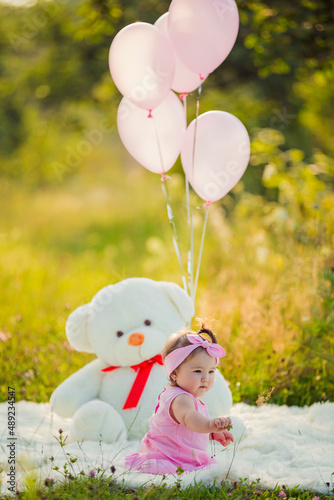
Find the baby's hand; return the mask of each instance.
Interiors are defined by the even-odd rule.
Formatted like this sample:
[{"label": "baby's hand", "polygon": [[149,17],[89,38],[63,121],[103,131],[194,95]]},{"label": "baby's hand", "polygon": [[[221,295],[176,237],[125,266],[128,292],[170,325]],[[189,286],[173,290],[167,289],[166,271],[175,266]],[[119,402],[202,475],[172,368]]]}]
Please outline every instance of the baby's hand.
[{"label": "baby's hand", "polygon": [[225,447],[226,447],[232,442],[234,442],[234,439],[232,434],[226,430],[224,430],[224,431],[216,433],[213,433],[211,434],[212,438],[213,439],[217,441]]},{"label": "baby's hand", "polygon": [[232,427],[232,422],[230,418],[228,417],[217,417],[219,418],[212,419],[209,424],[209,432],[215,432],[219,431],[226,430]]}]

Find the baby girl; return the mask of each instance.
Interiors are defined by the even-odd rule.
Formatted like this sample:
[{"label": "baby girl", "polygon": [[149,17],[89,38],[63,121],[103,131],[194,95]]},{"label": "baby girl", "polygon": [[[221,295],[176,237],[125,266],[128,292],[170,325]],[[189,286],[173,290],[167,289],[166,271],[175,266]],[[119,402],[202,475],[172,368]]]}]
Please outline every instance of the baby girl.
[{"label": "baby girl", "polygon": [[[170,385],[161,392],[158,398],[158,405],[149,421],[150,429],[142,440],[140,452],[128,455],[125,459],[126,466],[130,469],[153,474],[161,474],[176,473],[179,466],[186,472],[213,467],[217,463],[207,450],[210,440],[215,440],[226,446],[233,442],[233,436],[228,430],[232,424],[229,417],[210,418],[206,406],[200,399],[214,384],[216,367],[219,359],[225,355],[224,349],[218,344],[215,335],[203,326],[197,333],[182,331],[169,338],[162,354]],[[201,334],[207,334],[211,341],[206,340]]]}]

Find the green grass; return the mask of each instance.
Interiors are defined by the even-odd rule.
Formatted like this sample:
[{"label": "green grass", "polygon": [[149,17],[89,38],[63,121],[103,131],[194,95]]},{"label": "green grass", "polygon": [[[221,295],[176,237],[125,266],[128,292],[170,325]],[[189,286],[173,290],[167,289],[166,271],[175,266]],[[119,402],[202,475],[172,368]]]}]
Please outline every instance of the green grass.
[{"label": "green grass", "polygon": [[[194,500],[241,500],[256,499],[267,500],[271,499],[290,500],[310,500],[319,499],[323,500],[333,498],[329,489],[328,495],[318,494],[314,492],[303,490],[297,486],[293,488],[288,488],[284,485],[278,485],[273,489],[260,489],[259,480],[249,483],[245,480],[216,482],[212,485],[208,486],[200,482],[182,489],[180,479],[176,478],[173,486],[167,486],[163,476],[159,485],[143,486],[136,488],[128,487],[113,479],[113,474],[108,479],[103,477],[103,471],[90,471],[96,475],[83,475],[73,476],[69,474],[62,484],[55,484],[52,478],[46,478],[43,484],[38,484],[36,477],[32,476],[27,480],[25,489],[21,491],[17,490],[16,497],[25,500],[45,499],[60,500],[71,500],[72,498],[101,500],[106,499],[121,499],[146,500],[144,499],[161,500],[173,499]],[[8,500],[14,497],[3,495],[3,499]]]},{"label": "green grass", "polygon": [[[126,153],[104,146],[94,150],[94,154],[85,160],[79,169],[53,186],[31,190],[16,183],[4,182],[1,187],[0,208],[1,237],[0,242],[0,280],[3,302],[0,313],[0,349],[6,368],[1,374],[1,398],[5,397],[8,383],[16,388],[17,398],[40,402],[47,401],[55,387],[94,356],[73,351],[66,339],[64,328],[69,312],[89,300],[101,287],[128,277],[141,276],[181,283],[181,273],[172,244],[172,233],[168,219],[159,176],[150,173],[130,160]],[[330,235],[319,244],[316,238],[305,243],[298,238],[298,231],[290,231],[273,220],[271,205],[258,196],[237,191],[238,204],[228,195],[223,204],[215,203],[210,210],[196,303],[196,317],[207,318],[228,353],[223,366],[224,375],[230,381],[234,400],[254,403],[259,392],[276,385],[271,402],[303,405],[334,398],[333,279],[332,267],[325,264],[330,257],[332,240]],[[169,183],[181,247],[185,254],[187,237],[185,196],[182,175],[176,171]],[[196,209],[202,202],[194,197],[192,201],[194,211],[196,262],[205,209]]]},{"label": "green grass", "polygon": [[[172,244],[172,233],[168,219],[159,176],[150,173],[130,160],[126,152],[103,144],[84,160],[76,170],[51,185],[31,189],[17,182],[4,181],[0,188],[0,284],[3,299],[0,311],[0,355],[5,367],[0,373],[1,399],[5,401],[8,385],[15,387],[17,400],[47,401],[55,387],[95,356],[88,354],[75,352],[66,340],[65,324],[70,311],[91,299],[102,286],[133,276],[142,276],[181,283],[181,274]],[[276,386],[270,402],[281,404],[308,405],[317,401],[334,400],[334,279],[332,219],[333,209],[328,204],[317,218],[296,216],[292,208],[282,223],[280,206],[257,195],[244,192],[241,183],[232,196],[228,195],[222,203],[213,204],[210,210],[196,303],[196,318],[206,318],[228,353],[223,365],[223,373],[230,382],[234,400],[254,404],[261,391]],[[178,483],[170,489],[165,486],[129,489],[98,474],[93,478],[82,476],[64,479],[63,485],[40,485],[33,479],[20,494],[21,498],[182,498],[278,498],[280,489],[260,491],[257,484],[217,485],[210,487],[199,485],[180,491]],[[185,256],[187,238],[185,197],[182,174],[176,169],[168,180],[182,251]],[[193,196],[196,257],[198,251],[204,213],[200,200]],[[284,491],[287,498],[312,499],[316,494],[295,489]]]}]

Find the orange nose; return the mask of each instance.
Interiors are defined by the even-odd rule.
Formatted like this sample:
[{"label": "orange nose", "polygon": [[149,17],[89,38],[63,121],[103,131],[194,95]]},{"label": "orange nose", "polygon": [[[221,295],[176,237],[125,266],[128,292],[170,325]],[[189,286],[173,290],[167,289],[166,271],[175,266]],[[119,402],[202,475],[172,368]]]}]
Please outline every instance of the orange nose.
[{"label": "orange nose", "polygon": [[135,333],[131,334],[128,340],[128,344],[133,346],[137,346],[141,345],[144,341],[145,337],[142,333]]}]

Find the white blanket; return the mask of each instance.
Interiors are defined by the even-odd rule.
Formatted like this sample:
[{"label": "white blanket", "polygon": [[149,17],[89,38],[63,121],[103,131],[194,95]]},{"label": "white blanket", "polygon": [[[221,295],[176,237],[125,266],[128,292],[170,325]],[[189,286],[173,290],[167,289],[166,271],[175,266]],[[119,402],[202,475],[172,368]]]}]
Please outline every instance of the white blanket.
[{"label": "white blanket", "polygon": [[[217,442],[215,446],[216,459],[218,464],[214,469],[181,475],[181,487],[196,482],[211,484],[215,481],[219,483],[224,479],[232,461],[228,480],[246,479],[250,481],[260,479],[260,488],[273,488],[277,485],[285,485],[291,487],[299,485],[303,489],[310,488],[320,493],[332,493],[334,475],[334,403],[325,402],[302,408],[271,405],[267,405],[257,408],[241,403],[233,406],[232,415],[240,417],[247,426],[248,436],[240,442],[225,449]],[[16,488],[23,489],[26,474],[31,475],[33,470],[42,483],[47,478],[63,481],[63,476],[51,468],[57,466],[62,470],[67,458],[78,458],[68,469],[73,474],[78,474],[82,469],[85,473],[98,468],[105,471],[105,477],[112,474],[110,467],[115,467],[114,477],[120,482],[133,486],[152,483],[159,484],[163,477],[132,471],[125,471],[123,464],[124,455],[139,450],[140,441],[129,441],[112,445],[103,443],[85,442],[81,444],[66,441],[67,445],[62,448],[56,439],[60,427],[66,437],[69,427],[69,420],[60,418],[52,413],[49,405],[22,401],[16,404],[15,436],[10,436],[8,428],[8,405],[4,403],[0,404],[1,460],[1,487],[3,493],[10,486],[8,473],[10,469],[9,459],[15,456],[16,468],[15,476]],[[171,475],[162,480],[168,484],[174,484],[177,478]],[[49,457],[54,457],[52,463]]]}]

